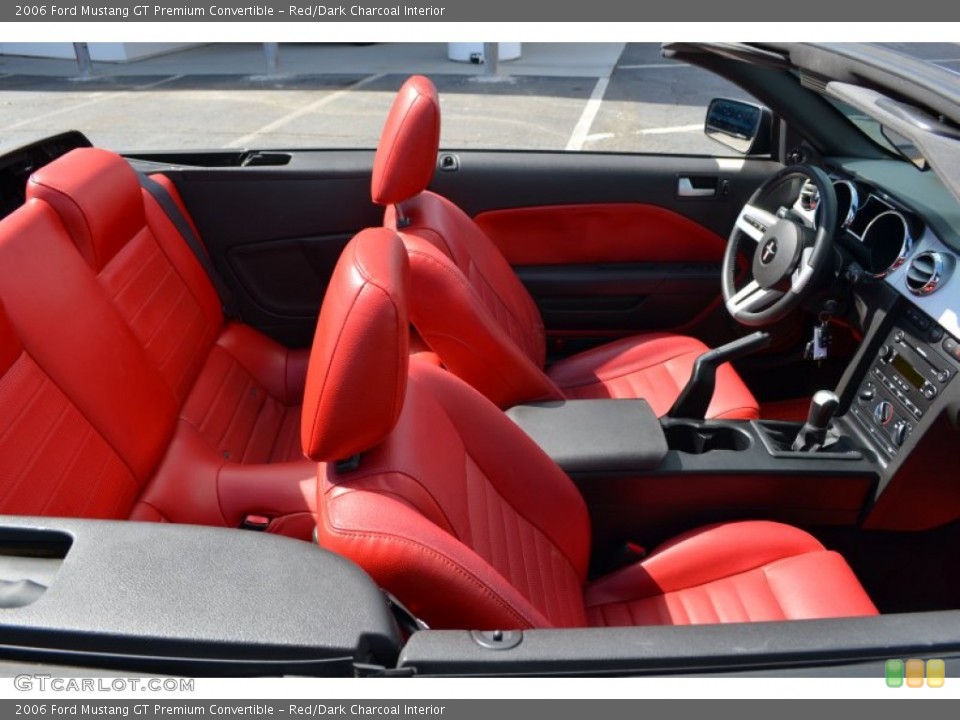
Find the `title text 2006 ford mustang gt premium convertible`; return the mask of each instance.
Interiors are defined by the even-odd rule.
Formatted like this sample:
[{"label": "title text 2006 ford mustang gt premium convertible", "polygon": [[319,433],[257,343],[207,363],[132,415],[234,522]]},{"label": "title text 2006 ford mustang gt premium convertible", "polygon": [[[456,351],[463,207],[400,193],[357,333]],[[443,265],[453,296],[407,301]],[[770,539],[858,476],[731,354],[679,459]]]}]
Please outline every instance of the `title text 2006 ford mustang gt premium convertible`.
[{"label": "title text 2006 ford mustang gt premium convertible", "polygon": [[949,569],[960,546],[960,380],[960,80],[951,72],[869,45],[671,44],[663,53],[726,77],[757,100],[715,99],[703,126],[728,157],[439,150],[440,103],[432,80],[412,76],[400,88],[376,151],[270,150],[114,154],[71,132],[10,153],[0,163],[0,538],[3,662],[207,675],[352,675],[746,673],[779,667],[793,673],[872,672],[889,657],[954,657],[960,649],[960,580]]}]

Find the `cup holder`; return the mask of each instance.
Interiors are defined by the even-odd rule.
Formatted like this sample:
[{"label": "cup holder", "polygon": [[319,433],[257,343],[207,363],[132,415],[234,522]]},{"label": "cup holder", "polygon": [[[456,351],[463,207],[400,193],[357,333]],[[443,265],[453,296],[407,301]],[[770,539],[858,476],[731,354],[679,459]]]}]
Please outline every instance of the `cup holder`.
[{"label": "cup holder", "polygon": [[667,443],[670,450],[691,454],[701,454],[717,450],[738,451],[746,450],[751,444],[750,436],[742,430],[727,426],[700,426],[688,424],[674,424],[664,428]]}]

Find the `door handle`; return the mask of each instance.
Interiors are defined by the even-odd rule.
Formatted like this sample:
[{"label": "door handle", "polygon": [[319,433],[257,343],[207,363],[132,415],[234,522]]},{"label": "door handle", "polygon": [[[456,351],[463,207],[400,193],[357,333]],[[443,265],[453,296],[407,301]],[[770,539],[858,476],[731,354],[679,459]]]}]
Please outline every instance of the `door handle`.
[{"label": "door handle", "polygon": [[712,197],[717,195],[717,178],[697,178],[697,186],[694,185],[694,181],[689,177],[679,177],[678,181],[677,192],[678,197]]}]

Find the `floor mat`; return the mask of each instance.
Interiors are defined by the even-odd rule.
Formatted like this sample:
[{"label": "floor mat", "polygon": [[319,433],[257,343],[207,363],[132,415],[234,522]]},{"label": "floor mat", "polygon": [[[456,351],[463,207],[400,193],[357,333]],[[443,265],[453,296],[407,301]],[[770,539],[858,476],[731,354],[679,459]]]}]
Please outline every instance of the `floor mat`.
[{"label": "floor mat", "polygon": [[934,529],[920,532],[867,531],[853,528],[817,528],[813,533],[829,548],[839,551],[847,560],[875,604],[882,613],[912,612],[955,609],[960,608],[960,574],[952,571],[960,542],[960,521]]}]

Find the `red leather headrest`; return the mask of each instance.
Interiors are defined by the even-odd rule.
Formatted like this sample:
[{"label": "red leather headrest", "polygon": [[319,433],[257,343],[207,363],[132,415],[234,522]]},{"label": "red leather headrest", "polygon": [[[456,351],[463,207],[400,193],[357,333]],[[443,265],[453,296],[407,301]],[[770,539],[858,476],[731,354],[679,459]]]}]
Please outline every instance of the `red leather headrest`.
[{"label": "red leather headrest", "polygon": [[301,426],[302,447],[307,456],[317,461],[332,461],[346,459],[375,446],[393,429],[402,408],[406,389],[409,348],[409,324],[406,306],[406,291],[409,273],[408,258],[399,237],[392,230],[377,228],[362,231],[347,244],[333,272],[321,309],[308,368]]},{"label": "red leather headrest", "polygon": [[120,155],[97,148],[80,148],[72,151],[35,172],[27,184],[27,198],[41,198],[55,209],[80,252],[95,272],[99,272],[146,224],[142,193],[136,173]]},{"label": "red leather headrest", "polygon": [[383,205],[392,205],[414,197],[426,189],[435,171],[440,135],[440,107],[436,87],[427,77],[413,76],[407,80],[399,91],[382,132],[375,157],[371,189],[373,202]]},{"label": "red leather headrest", "polygon": [[20,355],[22,351],[22,346],[19,338],[14,331],[7,317],[2,305],[0,305],[0,377],[10,368]]}]

